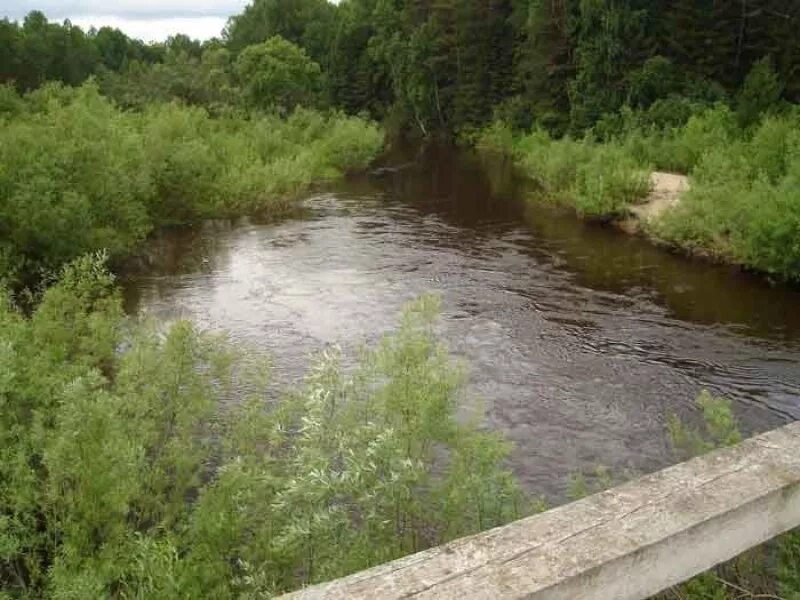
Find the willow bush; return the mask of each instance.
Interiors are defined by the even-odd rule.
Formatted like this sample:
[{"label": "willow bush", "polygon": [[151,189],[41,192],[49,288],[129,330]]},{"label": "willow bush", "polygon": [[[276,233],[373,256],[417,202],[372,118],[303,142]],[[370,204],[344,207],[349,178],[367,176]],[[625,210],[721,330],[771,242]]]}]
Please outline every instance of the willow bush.
[{"label": "willow bush", "polygon": [[649,165],[629,152],[623,145],[616,143],[599,144],[588,138],[577,140],[567,137],[555,140],[544,130],[536,130],[528,134],[516,135],[501,123],[496,123],[483,131],[477,139],[477,148],[511,155],[525,174],[538,182],[547,196],[573,207],[581,216],[607,218],[624,215],[630,205],[641,201],[649,191]]},{"label": "willow bush", "polygon": [[455,414],[464,389],[462,372],[435,336],[438,300],[426,296],[406,307],[397,330],[364,352],[355,369],[344,369],[339,352],[327,350],[315,360],[303,385],[277,401],[270,390],[267,358],[182,322],[162,330],[123,317],[118,292],[100,257],[89,255],[67,266],[30,316],[23,316],[9,300],[0,305],[0,588],[7,597],[81,598],[111,596],[123,598],[261,597],[349,573],[516,518],[527,510],[516,482],[503,465],[510,446],[497,435],[479,430],[478,419]]},{"label": "willow bush", "polygon": [[692,168],[692,188],[674,210],[667,212],[662,220],[656,223],[653,232],[657,237],[694,252],[705,253],[748,266],[783,279],[800,279],[800,195],[798,191],[800,172],[800,116],[792,113],[780,116],[768,116],[760,123],[737,137],[709,147]]},{"label": "willow bush", "polygon": [[[316,181],[340,177],[347,171],[364,168],[382,148],[383,136],[377,126],[359,118],[299,109],[287,118],[258,113],[246,117],[224,116],[214,119],[203,109],[174,103],[149,105],[141,112],[124,112],[98,93],[95,85],[87,84],[78,89],[49,85],[9,104],[16,112],[0,112],[0,269],[9,279],[52,268],[92,250],[107,249],[113,259],[133,252],[153,228],[163,225],[261,212],[275,213],[286,209],[287,201]],[[4,88],[4,94],[14,99],[10,88]]]}]

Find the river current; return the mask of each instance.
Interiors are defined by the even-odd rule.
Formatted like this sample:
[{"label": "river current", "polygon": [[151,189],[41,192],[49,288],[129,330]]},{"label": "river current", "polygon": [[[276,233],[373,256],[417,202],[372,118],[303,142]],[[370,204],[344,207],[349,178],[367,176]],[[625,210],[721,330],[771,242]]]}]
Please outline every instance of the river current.
[{"label": "river current", "polygon": [[334,343],[350,354],[392,328],[404,303],[428,291],[441,294],[443,306],[441,333],[453,354],[465,362],[469,373],[468,402],[484,407],[486,426],[500,430],[514,442],[511,466],[529,492],[562,499],[572,474],[605,465],[620,478],[651,471],[674,462],[665,431],[668,414],[696,421],[695,397],[703,388],[731,399],[745,434],[765,430],[800,417],[800,291],[725,267],[689,260],[602,225],[581,221],[567,211],[527,199],[529,186],[515,177],[509,165],[491,164],[449,148],[434,147],[389,158],[387,167],[316,191],[300,203],[297,215],[275,222],[210,222],[200,227],[162,232],[150,244],[147,265],[124,277],[127,309],[163,320],[190,318],[204,328],[227,330],[233,338],[257,345],[272,354],[277,386],[293,386],[302,378],[313,354]]}]

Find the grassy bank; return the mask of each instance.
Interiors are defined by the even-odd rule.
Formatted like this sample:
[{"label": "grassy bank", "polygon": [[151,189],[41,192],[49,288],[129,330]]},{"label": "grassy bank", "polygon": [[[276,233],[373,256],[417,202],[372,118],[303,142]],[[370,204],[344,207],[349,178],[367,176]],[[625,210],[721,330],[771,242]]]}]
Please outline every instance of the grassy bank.
[{"label": "grassy bank", "polygon": [[480,150],[501,152],[512,157],[525,174],[537,181],[546,195],[552,199],[575,208],[580,215],[595,218],[611,218],[623,214],[629,205],[643,199],[649,191],[649,166],[644,162],[637,159],[617,144],[601,144],[588,139],[576,140],[569,138],[553,139],[546,132],[539,130],[524,134],[516,134],[499,121],[483,131],[476,142]]},{"label": "grassy bank", "polygon": [[648,192],[648,175],[653,169],[689,174],[692,189],[682,196],[681,202],[647,227],[646,233],[652,238],[694,254],[702,254],[751,268],[783,279],[800,280],[800,112],[796,109],[766,116],[753,126],[741,127],[737,114],[722,105],[697,111],[683,125],[668,127],[648,125],[640,115],[630,113],[616,117],[613,123],[602,123],[583,139],[554,139],[544,132],[515,133],[499,122],[484,130],[476,142],[480,148],[507,153],[525,173],[539,182],[546,194],[574,207],[580,215],[609,219],[624,216],[631,205],[644,200]]},{"label": "grassy bank", "polygon": [[357,118],[298,109],[286,118],[262,114],[235,114],[211,118],[205,110],[172,103],[150,105],[140,112],[122,111],[89,84],[79,88],[48,86],[21,98],[8,87],[0,87],[0,274],[13,281],[37,276],[89,251],[107,249],[112,259],[132,253],[153,229],[163,225],[255,213],[274,213],[285,210],[288,201],[316,181],[340,177],[345,171],[363,169],[382,148],[384,136],[375,125]]}]

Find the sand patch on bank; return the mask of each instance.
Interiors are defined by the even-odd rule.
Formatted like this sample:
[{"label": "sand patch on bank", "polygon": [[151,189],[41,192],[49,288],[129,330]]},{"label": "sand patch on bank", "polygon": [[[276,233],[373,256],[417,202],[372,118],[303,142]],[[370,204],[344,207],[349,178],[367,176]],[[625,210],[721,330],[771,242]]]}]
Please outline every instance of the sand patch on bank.
[{"label": "sand patch on bank", "polygon": [[637,233],[643,224],[650,222],[658,218],[666,211],[679,204],[681,195],[689,189],[689,181],[687,176],[678,174],[662,172],[652,172],[651,177],[651,191],[643,203],[631,206],[629,210],[630,216],[619,223],[621,228],[630,233]]}]

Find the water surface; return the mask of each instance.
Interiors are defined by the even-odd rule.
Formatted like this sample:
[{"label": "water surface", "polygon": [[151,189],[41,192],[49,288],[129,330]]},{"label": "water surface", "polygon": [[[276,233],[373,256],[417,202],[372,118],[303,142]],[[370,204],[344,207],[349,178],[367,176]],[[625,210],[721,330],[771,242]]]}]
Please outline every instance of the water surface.
[{"label": "water surface", "polygon": [[800,416],[800,292],[729,268],[690,261],[614,230],[580,220],[546,204],[525,201],[526,190],[505,165],[489,165],[446,148],[430,148],[415,155],[393,159],[402,166],[350,180],[314,194],[302,202],[302,215],[275,223],[208,223],[200,228],[165,232],[151,243],[149,267],[125,279],[127,307],[163,319],[186,317],[263,347],[273,354],[275,377],[282,386],[301,379],[313,353],[334,342],[351,351],[393,326],[403,303],[427,291],[443,296],[443,334],[453,353],[467,361],[472,395],[483,398],[488,426],[499,429],[516,443],[511,466],[530,492],[561,499],[571,473],[604,465],[619,474],[649,472],[674,461],[664,433],[668,414],[696,418],[693,400],[702,388],[730,397],[746,433],[768,429]]}]

